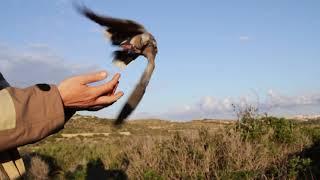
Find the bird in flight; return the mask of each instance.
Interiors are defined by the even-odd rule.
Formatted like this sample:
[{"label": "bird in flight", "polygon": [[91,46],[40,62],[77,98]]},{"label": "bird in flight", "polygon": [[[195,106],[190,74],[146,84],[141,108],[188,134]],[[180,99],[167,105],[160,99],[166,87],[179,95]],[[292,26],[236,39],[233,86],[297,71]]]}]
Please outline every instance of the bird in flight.
[{"label": "bird in flight", "polygon": [[130,63],[134,60],[141,55],[147,58],[148,62],[147,66],[144,71],[139,81],[134,90],[120,112],[117,118],[114,123],[115,125],[119,125],[123,123],[126,118],[132,113],[137,106],[141,100],[146,90],[146,88],[150,80],[155,67],[155,61],[156,55],[158,51],[157,47],[157,43],[155,39],[152,34],[147,31],[144,26],[134,21],[130,20],[115,18],[103,15],[99,15],[94,12],[85,6],[81,6],[77,5],[76,7],[81,14],[98,24],[104,27],[106,36],[111,40],[112,45],[120,47],[119,49],[113,52],[113,63],[117,66],[123,69]]}]

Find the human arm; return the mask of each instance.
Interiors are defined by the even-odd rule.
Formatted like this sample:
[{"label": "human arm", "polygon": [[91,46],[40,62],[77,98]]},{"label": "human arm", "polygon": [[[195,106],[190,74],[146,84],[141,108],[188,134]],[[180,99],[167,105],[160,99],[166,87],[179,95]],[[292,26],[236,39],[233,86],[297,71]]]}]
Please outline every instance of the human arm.
[{"label": "human arm", "polygon": [[101,72],[97,73],[72,77],[65,80],[58,85],[37,85],[22,89],[10,87],[4,89],[0,91],[0,151],[35,142],[40,140],[62,129],[68,114],[71,115],[76,111],[81,110],[97,110],[109,106],[120,98],[123,94],[122,92],[114,93],[120,76],[116,75],[111,81],[98,86],[90,86],[87,84],[102,80],[106,78],[106,72]]}]

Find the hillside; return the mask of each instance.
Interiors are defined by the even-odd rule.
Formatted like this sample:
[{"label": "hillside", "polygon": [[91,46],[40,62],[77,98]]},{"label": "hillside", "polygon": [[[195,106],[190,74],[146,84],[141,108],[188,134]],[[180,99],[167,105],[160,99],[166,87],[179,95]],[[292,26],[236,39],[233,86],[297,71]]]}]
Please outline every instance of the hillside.
[{"label": "hillside", "polygon": [[275,178],[286,178],[309,177],[318,171],[311,171],[318,166],[319,161],[306,152],[313,152],[320,140],[320,126],[318,122],[304,123],[283,119],[269,117],[260,119],[242,119],[240,125],[234,121],[212,120],[196,120],[189,122],[180,122],[166,121],[154,119],[129,121],[120,128],[113,127],[111,120],[88,116],[75,115],[66,125],[64,130],[36,144],[25,146],[20,149],[28,166],[30,179],[51,177],[61,179],[104,179],[108,178],[119,179],[186,179],[213,179],[237,179],[242,178],[246,179]]}]

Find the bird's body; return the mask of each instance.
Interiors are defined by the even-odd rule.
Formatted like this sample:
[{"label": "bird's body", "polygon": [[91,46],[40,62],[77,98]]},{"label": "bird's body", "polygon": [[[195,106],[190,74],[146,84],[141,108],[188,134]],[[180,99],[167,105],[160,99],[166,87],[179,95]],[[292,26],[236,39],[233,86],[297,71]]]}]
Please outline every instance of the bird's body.
[{"label": "bird's body", "polygon": [[157,48],[157,43],[155,39],[152,34],[147,31],[143,26],[131,20],[118,19],[113,17],[103,16],[98,15],[89,9],[83,6],[82,7],[78,6],[79,12],[88,18],[102,26],[105,27],[105,32],[106,36],[110,39],[112,44],[121,48],[118,50],[114,51],[113,63],[122,69],[126,67],[130,63],[134,60],[141,55],[148,59],[148,64],[139,82],[133,92],[130,96],[127,102],[121,111],[114,124],[121,124],[133,111],[137,106],[141,100],[144,94],[155,67],[155,58],[158,51]]},{"label": "bird's body", "polygon": [[123,49],[114,52],[114,56],[113,63],[122,69],[124,69],[131,61],[135,60],[138,56],[142,55],[146,57],[149,61],[149,59],[144,51],[146,47],[150,44],[154,47],[158,47],[154,38],[151,34],[146,32],[146,33],[136,35],[133,37],[123,41],[119,46]]}]

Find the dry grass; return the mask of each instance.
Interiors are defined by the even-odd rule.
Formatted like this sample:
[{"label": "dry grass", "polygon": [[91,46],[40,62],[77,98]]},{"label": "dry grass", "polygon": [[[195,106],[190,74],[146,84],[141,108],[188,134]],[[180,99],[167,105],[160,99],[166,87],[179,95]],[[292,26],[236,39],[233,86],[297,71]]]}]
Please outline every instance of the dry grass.
[{"label": "dry grass", "polygon": [[[298,155],[305,149],[312,146],[316,141],[320,140],[320,129],[318,124],[306,124],[293,126],[285,121],[276,119],[268,121],[260,121],[266,124],[254,124],[255,129],[247,129],[248,124],[243,129],[232,123],[223,125],[214,121],[198,121],[183,123],[160,121],[136,121],[128,123],[121,129],[113,129],[110,123],[103,120],[77,117],[69,123],[64,131],[40,143],[27,146],[21,149],[26,154],[34,153],[47,159],[49,169],[38,158],[36,167],[31,166],[30,173],[42,171],[46,174],[53,175],[69,179],[88,179],[96,177],[105,177],[139,179],[274,179],[293,179],[311,168],[312,164],[307,157]],[[64,139],[60,134],[67,133],[80,133],[78,132],[103,133],[110,133],[110,136],[96,135],[86,137],[78,136]],[[130,136],[118,134],[120,132],[130,132]]]},{"label": "dry grass", "polygon": [[49,179],[48,175],[49,173],[49,167],[46,162],[45,162],[38,156],[34,156],[36,157],[32,157],[30,167],[30,169],[28,169],[28,178],[32,179],[43,180]]}]

